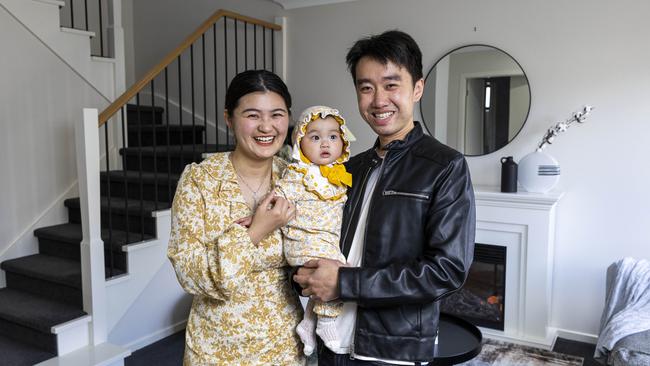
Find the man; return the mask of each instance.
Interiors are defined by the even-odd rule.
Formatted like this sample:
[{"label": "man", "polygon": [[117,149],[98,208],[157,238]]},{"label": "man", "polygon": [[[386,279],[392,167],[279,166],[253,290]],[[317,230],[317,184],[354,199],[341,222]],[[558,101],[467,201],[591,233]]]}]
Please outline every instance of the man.
[{"label": "man", "polygon": [[319,347],[319,365],[371,365],[379,362],[402,365],[423,364],[434,360],[439,314],[439,299],[463,286],[473,257],[475,222],[474,198],[468,167],[462,154],[423,134],[422,127],[413,120],[414,104],[420,100],[423,88],[421,53],[416,43],[409,35],[399,31],[387,32],[357,41],[345,57],[356,88],[360,114],[378,136],[374,147],[352,158],[346,166],[353,176],[353,186],[349,191],[344,213],[341,237],[341,248],[347,259],[348,266],[326,259],[308,262],[293,278],[302,288],[302,294],[324,302],[336,299],[344,302],[343,314],[336,320],[341,347]]}]

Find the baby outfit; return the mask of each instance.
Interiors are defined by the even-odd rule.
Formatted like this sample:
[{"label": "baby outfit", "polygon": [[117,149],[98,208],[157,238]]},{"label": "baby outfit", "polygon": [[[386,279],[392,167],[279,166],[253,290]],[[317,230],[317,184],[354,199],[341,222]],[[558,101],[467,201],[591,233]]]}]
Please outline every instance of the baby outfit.
[{"label": "baby outfit", "polygon": [[[286,170],[284,175],[276,185],[277,191],[296,206],[296,218],[282,228],[284,252],[287,262],[292,266],[300,266],[309,260],[323,258],[337,260],[345,264],[346,260],[340,250],[339,244],[343,207],[347,198],[346,193],[347,189],[352,183],[351,175],[345,170],[343,163],[349,159],[350,154],[348,136],[345,120],[340,116],[338,110],[323,106],[315,106],[307,109],[302,113],[296,127],[296,135],[292,152],[292,162]],[[343,150],[341,156],[332,164],[320,166],[312,163],[300,151],[300,141],[304,137],[308,124],[317,119],[332,117],[339,123],[341,137],[343,141]],[[314,345],[304,338],[310,332],[313,338],[314,314],[320,316],[316,331],[328,346],[336,346],[336,341],[324,333],[335,330],[321,327],[321,319],[333,322],[334,318],[340,314],[342,303],[331,303],[315,302],[309,302],[304,320],[297,330],[305,345],[305,353],[310,354]]]}]

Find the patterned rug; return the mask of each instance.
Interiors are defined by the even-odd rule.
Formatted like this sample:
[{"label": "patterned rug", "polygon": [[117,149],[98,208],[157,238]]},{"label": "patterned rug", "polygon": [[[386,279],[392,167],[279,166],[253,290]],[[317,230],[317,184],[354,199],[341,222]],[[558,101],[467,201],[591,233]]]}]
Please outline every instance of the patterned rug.
[{"label": "patterned rug", "polygon": [[484,339],[484,341],[481,353],[475,359],[459,365],[470,366],[550,366],[579,366],[583,365],[583,358],[554,352],[541,349],[488,339]]}]

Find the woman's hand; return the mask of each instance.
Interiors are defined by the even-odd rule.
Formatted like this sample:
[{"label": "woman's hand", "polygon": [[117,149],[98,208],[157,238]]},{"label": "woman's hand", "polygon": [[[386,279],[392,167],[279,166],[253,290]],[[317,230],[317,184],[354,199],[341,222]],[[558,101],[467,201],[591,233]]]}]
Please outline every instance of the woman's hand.
[{"label": "woman's hand", "polygon": [[296,210],[294,205],[281,196],[275,196],[273,191],[261,201],[256,209],[248,230],[249,235],[254,245],[256,245],[263,239],[272,232],[286,224],[295,217]]},{"label": "woman's hand", "polygon": [[252,222],[252,216],[248,216],[235,220],[235,223],[245,227],[248,228],[249,228]]}]

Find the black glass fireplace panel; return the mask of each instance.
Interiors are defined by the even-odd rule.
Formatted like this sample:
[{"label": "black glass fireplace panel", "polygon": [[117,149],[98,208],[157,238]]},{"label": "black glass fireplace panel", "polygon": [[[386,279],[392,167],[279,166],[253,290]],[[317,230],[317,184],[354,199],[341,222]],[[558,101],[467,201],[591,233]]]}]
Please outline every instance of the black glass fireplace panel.
[{"label": "black glass fireplace panel", "polygon": [[474,260],[471,266],[467,281],[463,287],[451,295],[443,299],[441,303],[441,311],[458,316],[478,326],[500,330],[504,330],[505,298],[505,277],[506,247],[486,244],[475,243]]}]

